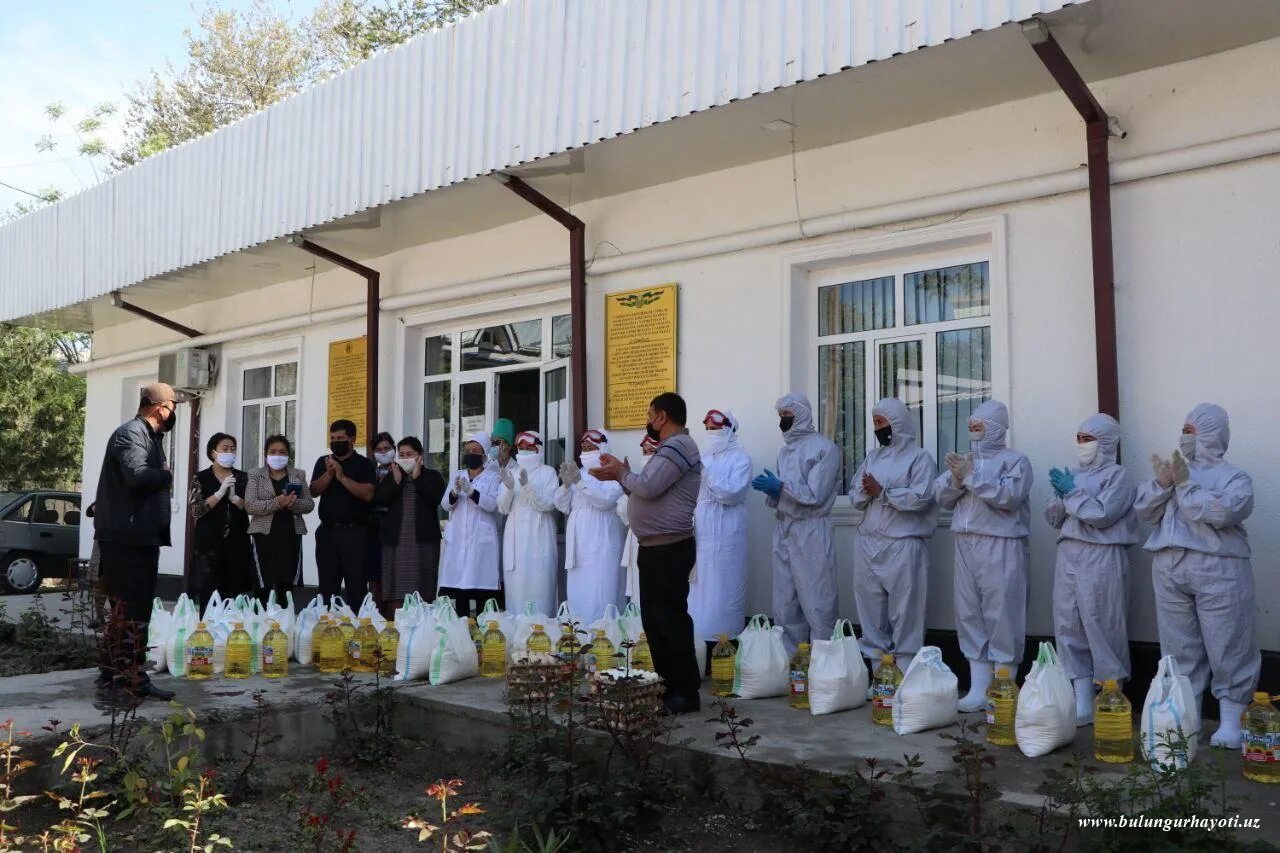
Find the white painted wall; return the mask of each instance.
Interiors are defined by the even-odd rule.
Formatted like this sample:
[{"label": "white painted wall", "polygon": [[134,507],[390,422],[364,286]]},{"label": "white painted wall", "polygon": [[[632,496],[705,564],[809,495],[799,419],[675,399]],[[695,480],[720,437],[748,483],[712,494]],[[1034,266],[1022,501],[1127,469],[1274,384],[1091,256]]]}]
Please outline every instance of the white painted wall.
[{"label": "white painted wall", "polygon": [[[1260,643],[1280,650],[1280,577],[1270,568],[1280,544],[1280,451],[1269,440],[1280,406],[1264,389],[1280,348],[1269,321],[1280,307],[1280,243],[1275,230],[1275,199],[1280,197],[1280,158],[1273,157],[1119,185],[1113,195],[1124,452],[1136,476],[1145,476],[1147,455],[1173,449],[1184,413],[1201,400],[1221,402],[1236,419],[1231,458],[1252,473],[1259,494],[1250,532],[1254,544]],[[801,154],[793,167],[789,158],[758,163],[575,206],[574,212],[588,223],[588,251],[627,253],[794,220],[797,203],[804,218],[1073,168],[1084,160],[1083,127],[1062,95],[1052,94]],[[1015,444],[1032,458],[1037,476],[1029,630],[1048,634],[1054,542],[1038,514],[1049,493],[1046,470],[1071,460],[1075,426],[1096,408],[1087,198],[1081,192],[832,237],[845,242],[949,221],[1002,221],[1006,249],[1009,398]],[[802,241],[588,278],[590,418],[601,418],[603,294],[672,280],[681,283],[680,389],[696,413],[711,406],[731,408],[745,419],[742,440],[760,467],[771,462],[779,443],[772,403],[790,385],[786,364],[812,344],[791,333],[784,319],[791,290],[784,259],[823,241]],[[1098,96],[1130,134],[1112,146],[1115,161],[1280,126],[1280,40],[1096,84]],[[388,296],[563,263],[563,231],[538,217],[480,233],[424,245],[375,260]],[[332,272],[176,312],[176,319],[213,331],[352,303],[359,280]],[[416,325],[518,307],[497,297],[384,315],[382,420],[394,433],[421,432],[420,406],[402,398]],[[327,343],[363,331],[358,321],[224,346],[228,358],[238,348],[291,344],[302,351],[299,456],[307,466],[324,450]],[[84,483],[92,491],[106,435],[119,419],[122,382],[149,370],[142,364],[90,373]],[[768,610],[770,517],[756,500],[753,511],[750,607]],[[942,530],[934,541],[929,626],[951,628],[949,535]],[[1156,639],[1147,561],[1136,551],[1131,586],[1131,633],[1138,640]],[[168,333],[132,322],[97,334],[94,354],[102,357],[164,342]],[[852,527],[840,527],[841,614],[852,615]],[[239,423],[223,385],[205,406],[205,433]],[[175,548],[161,559],[165,571],[180,570],[180,550]],[[635,447],[639,433],[615,435],[615,447]],[[539,298],[564,299],[567,283]],[[309,544],[306,577],[315,580]]]}]

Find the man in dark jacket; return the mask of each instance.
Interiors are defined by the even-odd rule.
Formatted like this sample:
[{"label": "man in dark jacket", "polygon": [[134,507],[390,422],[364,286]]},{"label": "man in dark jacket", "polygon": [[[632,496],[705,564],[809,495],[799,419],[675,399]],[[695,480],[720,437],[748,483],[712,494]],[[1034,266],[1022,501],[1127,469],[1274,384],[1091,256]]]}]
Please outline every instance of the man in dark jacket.
[{"label": "man in dark jacket", "polygon": [[156,586],[160,547],[171,545],[169,528],[172,476],[163,452],[163,435],[174,427],[178,402],[173,387],[157,381],[142,388],[137,416],[116,429],[108,443],[97,487],[94,523],[102,576],[110,610],[97,688],[100,699],[117,702],[146,697],[168,700],[174,695],[153,685],[144,670],[148,625]]}]

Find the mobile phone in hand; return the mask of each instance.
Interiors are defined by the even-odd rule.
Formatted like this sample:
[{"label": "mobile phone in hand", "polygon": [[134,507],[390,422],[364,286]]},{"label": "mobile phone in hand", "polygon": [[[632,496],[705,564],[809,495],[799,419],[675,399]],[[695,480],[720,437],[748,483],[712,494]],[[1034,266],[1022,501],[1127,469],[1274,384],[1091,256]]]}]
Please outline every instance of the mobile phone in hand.
[{"label": "mobile phone in hand", "polygon": [[284,493],[288,495],[300,496],[301,490],[301,484],[291,482],[284,485]]}]

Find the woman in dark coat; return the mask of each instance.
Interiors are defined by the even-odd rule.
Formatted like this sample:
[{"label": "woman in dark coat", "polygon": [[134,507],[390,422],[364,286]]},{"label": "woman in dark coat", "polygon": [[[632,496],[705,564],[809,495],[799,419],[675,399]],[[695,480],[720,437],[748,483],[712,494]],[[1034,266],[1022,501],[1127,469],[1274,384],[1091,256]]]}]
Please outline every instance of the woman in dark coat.
[{"label": "woman in dark coat", "polygon": [[187,581],[187,593],[201,611],[216,589],[225,599],[253,591],[253,561],[248,532],[248,517],[243,506],[248,476],[237,466],[237,439],[225,433],[216,433],[207,441],[206,454],[212,464],[197,474],[189,496],[190,511],[195,520],[192,571]]},{"label": "woman in dark coat", "polygon": [[422,463],[423,446],[416,437],[405,437],[397,445],[397,458],[390,474],[382,479],[376,487],[373,503],[387,509],[380,521],[380,534],[383,548],[382,565],[382,600],[388,606],[399,606],[407,594],[417,591],[426,599],[434,598],[437,589],[441,533],[437,508],[444,494],[445,484],[442,475],[433,469],[425,468]]}]

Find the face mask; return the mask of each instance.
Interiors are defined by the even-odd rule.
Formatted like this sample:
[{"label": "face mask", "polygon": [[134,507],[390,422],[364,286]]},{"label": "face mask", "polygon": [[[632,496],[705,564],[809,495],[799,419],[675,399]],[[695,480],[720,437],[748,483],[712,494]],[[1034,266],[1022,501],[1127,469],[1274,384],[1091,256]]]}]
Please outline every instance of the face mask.
[{"label": "face mask", "polygon": [[521,450],[517,452],[517,463],[520,468],[526,472],[530,472],[538,468],[541,464],[540,452],[534,451]]},{"label": "face mask", "polygon": [[969,435],[971,444],[981,443],[985,435],[985,430],[969,430]]},{"label": "face mask", "polygon": [[171,409],[162,424],[161,429],[162,432],[169,432],[176,426],[176,410]]},{"label": "face mask", "polygon": [[396,457],[395,451],[388,450],[390,451],[375,452],[374,456],[378,464],[383,465],[389,465]]},{"label": "face mask", "polygon": [[1182,434],[1180,437],[1179,448],[1184,458],[1190,460],[1195,458],[1197,443],[1197,435],[1193,434]]},{"label": "face mask", "polygon": [[892,426],[886,426],[886,427],[875,429],[874,434],[880,446],[887,447],[892,443]]},{"label": "face mask", "polygon": [[660,432],[650,423],[646,423],[645,431],[647,435],[651,440],[656,442],[661,440]]},{"label": "face mask", "polygon": [[580,453],[580,460],[582,468],[588,471],[599,466],[601,455],[600,451],[590,451]]},{"label": "face mask", "polygon": [[329,446],[332,454],[339,457],[344,456],[351,450],[351,442],[348,440],[342,440],[340,441],[332,441]]},{"label": "face mask", "polygon": [[231,453],[218,453],[215,457],[217,464],[225,468],[229,469],[234,467],[237,461],[237,454],[233,452]]},{"label": "face mask", "polygon": [[276,471],[284,470],[288,464],[288,456],[278,455],[270,455],[266,457],[266,462],[269,468]]},{"label": "face mask", "polygon": [[780,416],[779,423],[780,430],[785,433],[791,430],[794,424],[795,417],[791,415]]},{"label": "face mask", "polygon": [[405,473],[411,473],[414,469],[418,460],[416,457],[400,457],[395,459],[396,462]]},{"label": "face mask", "polygon": [[1076,446],[1079,462],[1081,466],[1088,466],[1092,464],[1097,457],[1099,450],[1099,442],[1095,440],[1087,442],[1079,443]]},{"label": "face mask", "polygon": [[483,467],[485,460],[485,456],[478,453],[468,453],[463,456],[463,464],[466,469],[471,470],[479,469]]}]

